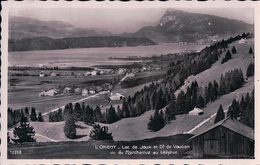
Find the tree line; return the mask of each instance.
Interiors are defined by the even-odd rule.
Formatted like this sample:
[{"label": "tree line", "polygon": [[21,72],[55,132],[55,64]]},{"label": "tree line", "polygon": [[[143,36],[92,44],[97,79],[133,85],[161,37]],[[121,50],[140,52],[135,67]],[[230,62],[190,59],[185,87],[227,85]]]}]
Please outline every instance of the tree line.
[{"label": "tree line", "polygon": [[118,105],[117,109],[111,105],[110,107],[105,110],[105,112],[102,112],[100,106],[97,106],[94,108],[88,105],[85,105],[84,101],[82,104],[78,103],[72,104],[73,103],[66,104],[64,110],[60,109],[57,110],[59,111],[56,111],[49,113],[49,122],[57,122],[64,121],[68,115],[73,117],[75,121],[82,121],[87,124],[94,124],[95,122],[106,123],[112,123],[121,119],[121,115],[120,108]]},{"label": "tree line", "polygon": [[181,90],[176,98],[171,99],[167,106],[165,111],[161,111],[157,108],[154,113],[150,118],[148,125],[148,129],[153,131],[157,131],[162,128],[168,121],[175,119],[175,116],[179,114],[187,114],[196,107],[200,108],[204,108],[207,103],[214,101],[221,96],[229,93],[241,87],[244,83],[243,73],[241,69],[235,69],[227,72],[223,75],[222,73],[219,83],[215,80],[208,83],[205,88],[199,88],[197,81],[193,81],[189,87],[188,85],[186,92]]},{"label": "tree line", "polygon": [[[191,75],[195,75],[211,67],[211,65],[217,61],[222,53],[227,49],[229,44],[242,38],[247,38],[251,36],[248,32],[247,34],[243,33],[242,35],[238,35],[232,39],[232,37],[227,40],[223,40],[212,45],[204,49],[198,53],[191,53],[184,59],[175,63],[170,61],[169,68],[167,74],[161,81],[156,83],[152,83],[148,86],[145,86],[142,90],[135,93],[134,96],[128,98],[123,102],[122,111],[123,114],[122,117],[133,117],[138,116],[142,114],[146,111],[152,109],[159,109],[164,107],[170,103],[170,101],[174,100],[174,93],[180,86],[184,84],[185,79]],[[200,108],[204,106],[205,102],[205,99],[203,104],[203,96],[197,98],[193,97],[193,104],[198,100]],[[236,88],[235,86],[231,88]]]},{"label": "tree line", "polygon": [[[254,98],[254,89],[249,95],[248,91],[245,96],[243,95],[240,100],[240,101],[235,100],[237,99],[233,99],[231,104],[228,108],[228,110],[226,116],[226,117],[230,117],[232,119],[236,119],[243,123],[244,124],[252,128],[254,128],[255,119]],[[225,119],[225,114],[222,105],[220,105],[217,112],[214,122],[215,123],[216,123],[224,119]]]},{"label": "tree line", "polygon": [[11,127],[16,124],[20,121],[22,117],[25,117],[31,121],[34,121],[43,122],[44,120],[41,112],[36,113],[36,110],[33,106],[30,111],[28,107],[23,108],[25,109],[14,110],[10,108],[8,108],[8,127]]}]

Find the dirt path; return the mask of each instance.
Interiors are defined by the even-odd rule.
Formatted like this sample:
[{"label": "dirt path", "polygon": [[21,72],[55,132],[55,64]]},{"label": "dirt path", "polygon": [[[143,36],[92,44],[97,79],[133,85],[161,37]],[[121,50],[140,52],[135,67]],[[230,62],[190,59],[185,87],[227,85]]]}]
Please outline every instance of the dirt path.
[{"label": "dirt path", "polygon": [[35,136],[41,137],[45,139],[49,140],[53,142],[59,142],[57,140],[49,138],[49,137],[39,134],[35,134]]}]

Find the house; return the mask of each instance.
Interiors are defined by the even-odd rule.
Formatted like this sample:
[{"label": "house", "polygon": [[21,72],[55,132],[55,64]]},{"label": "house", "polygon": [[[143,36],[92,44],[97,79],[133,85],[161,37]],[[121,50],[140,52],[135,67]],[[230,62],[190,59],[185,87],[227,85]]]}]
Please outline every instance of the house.
[{"label": "house", "polygon": [[57,74],[53,72],[49,75],[52,77],[56,77],[57,75]]},{"label": "house", "polygon": [[121,67],[118,71],[118,74],[124,74],[125,72],[126,71],[122,68]]},{"label": "house", "polygon": [[239,44],[242,44],[247,43],[246,39],[241,38],[243,39],[239,40]]},{"label": "house", "polygon": [[51,89],[47,91],[44,91],[40,92],[38,96],[40,97],[49,96],[54,96],[58,94],[59,93],[57,89]]},{"label": "house", "polygon": [[218,158],[216,157],[223,158],[248,158],[254,156],[254,130],[235,119],[227,118],[222,120],[205,130],[201,131],[194,136],[187,140],[191,143],[192,149],[191,153],[194,158]]},{"label": "house", "polygon": [[81,93],[82,93],[82,96],[88,96],[89,92],[89,90],[85,89],[83,89]]},{"label": "house", "polygon": [[117,100],[121,100],[126,97],[118,93],[114,93],[114,95],[111,91],[111,97],[110,95],[109,99],[114,101]]},{"label": "house", "polygon": [[104,86],[105,89],[107,90],[111,90],[113,87],[114,86],[109,83],[105,83]]},{"label": "house", "polygon": [[74,91],[75,94],[81,94],[81,89],[79,88],[75,88]]},{"label": "house", "polygon": [[71,93],[71,88],[67,87],[66,86],[63,90],[64,95],[65,94],[67,94]]},{"label": "house", "polygon": [[45,76],[44,71],[41,71],[39,75],[39,77],[44,77]]},{"label": "house", "polygon": [[97,86],[95,90],[96,92],[100,92],[104,89],[100,86]]},{"label": "house", "polygon": [[89,94],[95,94],[96,92],[94,88],[90,88],[89,90]]},{"label": "house", "polygon": [[196,107],[191,111],[190,110],[189,115],[202,115],[203,114],[203,110],[200,109]]},{"label": "house", "polygon": [[105,72],[102,70],[100,70],[99,73],[101,75],[103,75]]},{"label": "house", "polygon": [[91,74],[92,73],[88,71],[84,73],[84,76],[90,76]]},{"label": "house", "polygon": [[95,70],[91,72],[91,75],[95,76],[96,74],[97,76],[97,71]]}]

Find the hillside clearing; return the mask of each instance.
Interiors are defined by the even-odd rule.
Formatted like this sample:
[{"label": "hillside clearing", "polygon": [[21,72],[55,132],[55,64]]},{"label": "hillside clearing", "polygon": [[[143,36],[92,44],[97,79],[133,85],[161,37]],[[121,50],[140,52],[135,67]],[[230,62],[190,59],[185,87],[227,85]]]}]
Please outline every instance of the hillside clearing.
[{"label": "hillside clearing", "polygon": [[235,46],[237,50],[237,54],[232,54],[232,59],[221,65],[221,61],[224,56],[225,53],[221,56],[219,60],[214,64],[213,64],[211,68],[204,71],[194,76],[195,75],[189,76],[185,81],[183,86],[175,92],[176,97],[179,94],[180,90],[186,91],[187,87],[191,85],[192,82],[196,80],[197,81],[199,86],[203,87],[209,83],[211,81],[215,81],[213,80],[219,81],[221,74],[223,74],[228,71],[237,68],[241,68],[245,78],[246,76],[246,71],[249,64],[254,61],[253,55],[247,53],[251,45],[252,48],[254,44],[254,40],[250,39],[249,41],[248,39],[248,43],[242,44],[240,44],[237,42],[234,43],[229,45],[229,47],[230,51],[232,47]]}]

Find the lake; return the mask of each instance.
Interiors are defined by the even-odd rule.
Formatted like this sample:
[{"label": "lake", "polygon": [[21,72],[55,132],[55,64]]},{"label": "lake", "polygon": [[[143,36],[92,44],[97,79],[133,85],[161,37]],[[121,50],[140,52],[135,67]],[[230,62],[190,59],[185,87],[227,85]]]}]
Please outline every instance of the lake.
[{"label": "lake", "polygon": [[118,60],[114,59],[107,59],[110,57],[120,57],[122,58],[132,56],[151,57],[149,56],[171,53],[175,53],[189,51],[198,51],[204,48],[206,45],[189,44],[185,45],[181,45],[177,43],[170,43],[168,44],[164,44],[148,46],[126,47],[116,47],[110,48],[112,47],[98,48],[79,48],[75,49],[53,50],[26,51],[20,52],[9,52],[9,66],[40,66],[44,65],[49,66],[60,66],[58,67],[65,66],[63,67],[72,66],[85,67],[97,65],[115,65],[132,63],[137,61]]}]

